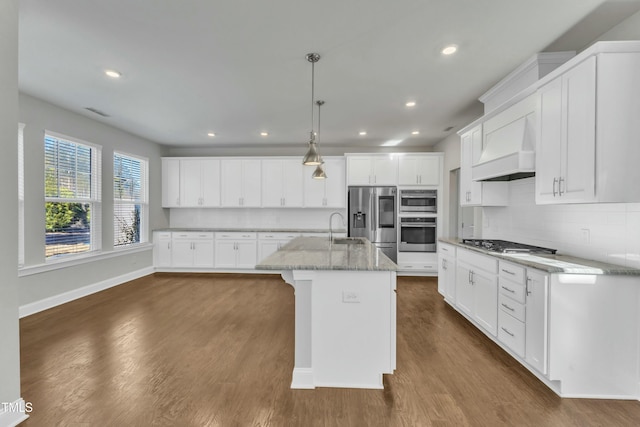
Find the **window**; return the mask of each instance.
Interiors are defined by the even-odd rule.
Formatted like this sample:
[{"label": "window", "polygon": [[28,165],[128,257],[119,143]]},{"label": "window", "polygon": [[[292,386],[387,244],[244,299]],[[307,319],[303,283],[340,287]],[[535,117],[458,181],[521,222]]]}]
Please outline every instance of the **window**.
[{"label": "window", "polygon": [[53,133],[47,132],[44,139],[45,161],[45,253],[47,261],[66,255],[79,254],[100,249],[100,206],[101,152],[98,146]]},{"label": "window", "polygon": [[147,241],[147,233],[146,229],[148,206],[148,188],[147,160],[129,155],[115,152],[114,157],[114,247],[122,247]]},{"label": "window", "polygon": [[19,123],[18,134],[18,265],[23,267],[25,258],[24,253],[24,143],[23,130],[25,125],[23,123]]}]

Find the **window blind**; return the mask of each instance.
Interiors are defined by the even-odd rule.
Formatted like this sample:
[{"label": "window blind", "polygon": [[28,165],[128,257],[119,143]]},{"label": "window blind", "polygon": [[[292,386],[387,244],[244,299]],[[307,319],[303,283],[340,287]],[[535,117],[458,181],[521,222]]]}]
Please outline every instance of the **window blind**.
[{"label": "window blind", "polygon": [[130,155],[116,152],[114,158],[114,247],[124,246],[143,242],[147,240],[146,226],[147,222],[148,194],[147,188],[148,184],[147,160]]}]

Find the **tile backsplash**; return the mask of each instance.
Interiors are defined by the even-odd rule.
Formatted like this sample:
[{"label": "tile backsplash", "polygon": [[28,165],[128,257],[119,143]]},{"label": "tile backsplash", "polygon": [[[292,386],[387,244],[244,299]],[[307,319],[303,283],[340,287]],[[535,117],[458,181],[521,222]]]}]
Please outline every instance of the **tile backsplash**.
[{"label": "tile backsplash", "polygon": [[560,253],[632,267],[640,268],[640,203],[621,203],[550,205],[535,205],[535,178],[529,178],[510,182],[509,207],[484,207],[483,212],[482,237],[508,240],[557,249]]}]

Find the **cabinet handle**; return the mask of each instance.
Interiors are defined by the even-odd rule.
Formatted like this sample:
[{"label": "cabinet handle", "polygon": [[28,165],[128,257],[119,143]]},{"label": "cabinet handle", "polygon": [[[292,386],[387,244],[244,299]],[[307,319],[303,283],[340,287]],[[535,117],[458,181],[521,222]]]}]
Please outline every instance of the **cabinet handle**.
[{"label": "cabinet handle", "polygon": [[557,192],[556,191],[556,185],[558,181],[558,180],[555,176],[553,179],[553,188],[552,186],[553,197],[556,197]]},{"label": "cabinet handle", "polygon": [[515,290],[509,288],[504,286],[501,286],[501,288],[511,293],[515,293]]},{"label": "cabinet handle", "polygon": [[505,269],[501,269],[502,272],[512,275],[515,275],[516,273]]},{"label": "cabinet handle", "polygon": [[558,181],[558,195],[561,196],[562,196],[563,193],[562,188],[562,184],[565,179],[561,177],[560,177]]},{"label": "cabinet handle", "polygon": [[446,264],[446,259],[443,259],[442,262],[442,269],[445,270],[447,269]]},{"label": "cabinet handle", "polygon": [[526,287],[525,285],[526,294],[527,296],[531,294],[532,293],[529,289],[529,283],[532,279],[529,277],[527,277],[526,280]]},{"label": "cabinet handle", "polygon": [[506,333],[512,337],[516,336],[515,335],[505,328],[503,327],[500,328]]},{"label": "cabinet handle", "polygon": [[501,303],[502,306],[509,310],[513,312],[515,311],[515,309],[507,305],[508,304]]},{"label": "cabinet handle", "polygon": [[167,249],[169,249],[170,251],[171,247],[171,242],[167,242]]}]

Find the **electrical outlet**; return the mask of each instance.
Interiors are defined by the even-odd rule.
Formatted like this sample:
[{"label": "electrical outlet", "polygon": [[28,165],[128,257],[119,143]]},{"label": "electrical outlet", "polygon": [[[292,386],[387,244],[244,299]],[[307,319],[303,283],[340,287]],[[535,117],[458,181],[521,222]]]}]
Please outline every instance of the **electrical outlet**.
[{"label": "electrical outlet", "polygon": [[343,291],[342,295],[342,299],[343,303],[360,303],[360,296],[358,292],[352,291]]},{"label": "electrical outlet", "polygon": [[590,229],[584,228],[582,228],[581,231],[581,242],[584,244],[589,244],[590,242]]}]

